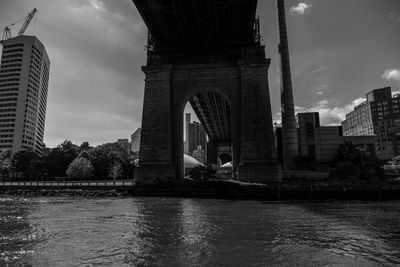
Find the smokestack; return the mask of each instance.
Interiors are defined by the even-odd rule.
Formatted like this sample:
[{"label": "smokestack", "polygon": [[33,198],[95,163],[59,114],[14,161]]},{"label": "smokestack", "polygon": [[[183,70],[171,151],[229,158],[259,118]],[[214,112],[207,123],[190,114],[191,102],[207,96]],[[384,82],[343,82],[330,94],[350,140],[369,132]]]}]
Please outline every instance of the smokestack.
[{"label": "smokestack", "polygon": [[281,103],[282,125],[282,137],[283,159],[283,169],[294,169],[295,165],[295,158],[298,154],[298,148],[297,131],[296,126],[294,104],[291,73],[288,42],[287,29],[286,24],[284,0],[276,0],[279,32],[279,45],[281,77]]}]

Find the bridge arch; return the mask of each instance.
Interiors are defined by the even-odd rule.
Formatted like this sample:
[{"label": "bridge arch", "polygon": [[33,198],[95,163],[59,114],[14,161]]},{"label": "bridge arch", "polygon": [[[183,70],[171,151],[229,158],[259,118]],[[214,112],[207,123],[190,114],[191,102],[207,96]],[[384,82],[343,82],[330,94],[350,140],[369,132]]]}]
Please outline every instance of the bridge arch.
[{"label": "bridge arch", "polygon": [[[187,137],[184,143],[185,152],[196,158],[196,156],[204,163],[213,164],[219,164],[218,158],[222,147],[232,158],[232,136],[234,133],[232,130],[232,110],[230,102],[226,95],[222,95],[223,91],[214,89],[206,88],[202,89],[197,85],[193,90],[187,90],[188,94],[186,98],[182,98],[183,104],[181,111],[182,117],[184,114],[184,107],[189,104],[190,104],[207,136],[209,140],[202,140],[200,133],[197,138],[191,136],[197,140],[188,140]],[[189,134],[193,135],[195,130],[200,132],[203,131],[193,124],[191,124],[191,130],[187,125],[186,130],[186,138]],[[202,151],[198,151],[195,146],[196,142],[202,145]],[[204,156],[200,153],[205,152]],[[198,155],[194,154],[199,153]]]},{"label": "bridge arch", "polygon": [[[184,55],[171,60],[167,57],[164,61],[158,59],[159,55],[153,59],[148,59],[148,65],[142,68],[146,75],[142,125],[142,134],[140,154],[140,168],[137,179],[141,181],[154,178],[179,179],[184,176],[183,167],[183,115],[185,104],[191,101],[194,97],[209,94],[224,100],[228,103],[230,111],[230,139],[227,143],[232,147],[232,154],[234,173],[239,175],[239,180],[260,182],[280,180],[279,164],[277,164],[272,127],[272,119],[269,100],[268,77],[269,60],[265,59],[263,47],[243,49],[236,60],[225,56],[205,55]],[[221,139],[216,142],[226,141]],[[163,64],[169,60],[169,64]]]}]

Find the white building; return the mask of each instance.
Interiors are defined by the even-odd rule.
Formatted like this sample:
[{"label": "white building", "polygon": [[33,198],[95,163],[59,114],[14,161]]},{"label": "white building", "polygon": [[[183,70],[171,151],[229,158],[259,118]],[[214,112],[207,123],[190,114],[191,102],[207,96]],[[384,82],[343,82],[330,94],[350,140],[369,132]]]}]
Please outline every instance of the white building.
[{"label": "white building", "polygon": [[3,47],[1,59],[0,76],[0,151],[6,150],[10,150],[14,153],[21,150],[31,150],[38,155],[42,156],[45,121],[50,62],[44,46],[35,36],[23,36],[7,39],[2,43]]},{"label": "white building", "polygon": [[141,128],[138,128],[131,136],[131,152],[138,152],[140,149],[141,131]]}]

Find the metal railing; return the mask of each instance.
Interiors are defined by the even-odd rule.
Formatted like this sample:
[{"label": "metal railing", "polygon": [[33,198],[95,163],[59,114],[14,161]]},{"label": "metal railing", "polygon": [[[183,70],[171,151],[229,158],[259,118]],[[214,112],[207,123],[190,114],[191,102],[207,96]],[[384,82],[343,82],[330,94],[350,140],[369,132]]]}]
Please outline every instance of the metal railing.
[{"label": "metal railing", "polygon": [[90,187],[107,187],[111,188],[116,187],[132,187],[135,183],[131,180],[103,180],[101,181],[1,181],[0,184],[1,187],[66,187],[64,188],[72,187],[76,188],[77,187],[85,188]]}]

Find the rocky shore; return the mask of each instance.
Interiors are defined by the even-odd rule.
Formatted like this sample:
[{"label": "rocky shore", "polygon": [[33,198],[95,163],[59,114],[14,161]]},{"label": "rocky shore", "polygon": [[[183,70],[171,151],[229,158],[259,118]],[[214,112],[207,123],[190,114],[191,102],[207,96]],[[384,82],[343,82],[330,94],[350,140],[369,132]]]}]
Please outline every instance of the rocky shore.
[{"label": "rocky shore", "polygon": [[52,197],[64,197],[73,196],[94,197],[124,197],[129,196],[129,192],[126,190],[93,190],[71,189],[38,189],[34,188],[30,189],[20,189],[15,188],[9,189],[0,190],[0,196],[10,196],[10,195],[14,196],[35,197],[41,196]]},{"label": "rocky shore", "polygon": [[34,187],[30,188],[6,187],[0,188],[0,196],[10,195],[14,195],[30,197],[41,196],[52,196],[57,197],[72,196],[95,197],[127,197],[142,196],[206,198],[245,199],[276,200],[319,200],[330,199],[345,200],[349,199],[360,200],[383,200],[400,199],[400,185],[396,184],[366,184],[329,182],[319,183],[287,183],[259,184],[243,183],[228,181],[183,181],[185,182],[153,185],[139,185],[122,188],[98,188],[92,187],[81,189],[73,188],[69,189],[65,188]]}]

